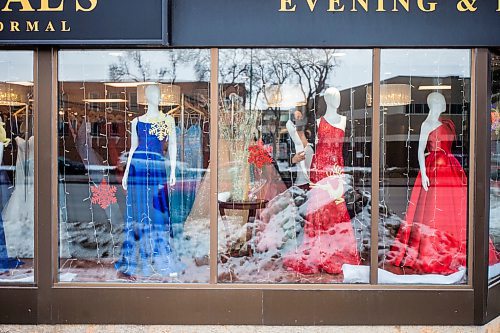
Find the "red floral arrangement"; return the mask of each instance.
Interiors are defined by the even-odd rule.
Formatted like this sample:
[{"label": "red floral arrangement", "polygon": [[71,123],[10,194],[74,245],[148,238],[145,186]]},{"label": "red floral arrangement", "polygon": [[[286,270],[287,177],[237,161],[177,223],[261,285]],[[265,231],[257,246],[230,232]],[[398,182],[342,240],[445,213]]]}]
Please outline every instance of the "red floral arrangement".
[{"label": "red floral arrangement", "polygon": [[117,203],[116,193],[117,189],[115,186],[110,186],[104,178],[99,185],[91,188],[92,196],[91,200],[92,204],[99,204],[104,210],[112,204]]},{"label": "red floral arrangement", "polygon": [[257,168],[261,168],[265,165],[270,164],[273,162],[272,156],[271,158],[272,148],[270,147],[268,148],[264,146],[263,142],[260,140],[256,143],[258,144],[250,145],[248,149],[249,153],[248,162],[255,165]]}]

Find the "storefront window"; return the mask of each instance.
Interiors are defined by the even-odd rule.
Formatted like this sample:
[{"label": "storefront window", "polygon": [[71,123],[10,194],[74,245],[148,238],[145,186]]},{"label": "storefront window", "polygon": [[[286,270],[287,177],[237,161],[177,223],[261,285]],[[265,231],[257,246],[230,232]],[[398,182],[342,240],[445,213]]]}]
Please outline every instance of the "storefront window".
[{"label": "storefront window", "polygon": [[207,172],[209,153],[209,72],[202,70],[210,67],[209,50],[113,51],[60,51],[58,128],[59,142],[59,158],[60,282],[143,282],[204,283],[209,281],[209,212],[206,206],[209,200],[209,176]]},{"label": "storefront window", "polygon": [[380,240],[379,249],[384,249],[379,258],[379,283],[442,284],[466,284],[469,163],[470,76],[471,56],[469,50],[381,50],[381,86],[380,97],[381,105],[380,226],[383,230]]},{"label": "storefront window", "polygon": [[491,116],[491,163],[490,186],[490,224],[489,228],[490,232],[489,247],[489,278],[494,279],[500,275],[500,55],[496,54],[492,54],[491,63],[491,84],[492,92],[491,108],[490,112]]},{"label": "storefront window", "polygon": [[219,252],[218,281],[224,283],[368,283],[370,258],[371,138],[372,107],[368,89],[372,81],[372,50],[296,49],[226,49],[219,52],[219,132],[218,155]]},{"label": "storefront window", "polygon": [[0,283],[34,283],[34,151],[35,145],[33,97],[33,51],[0,51],[0,207],[1,211],[0,220]]}]

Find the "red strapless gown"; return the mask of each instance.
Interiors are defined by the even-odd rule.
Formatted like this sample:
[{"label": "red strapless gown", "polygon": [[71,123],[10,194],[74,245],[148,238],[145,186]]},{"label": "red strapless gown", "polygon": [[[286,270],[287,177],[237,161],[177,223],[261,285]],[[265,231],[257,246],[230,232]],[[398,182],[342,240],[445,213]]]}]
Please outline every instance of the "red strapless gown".
[{"label": "red strapless gown", "polygon": [[284,259],[284,266],[288,269],[304,274],[314,274],[322,271],[332,274],[342,273],[342,264],[359,264],[360,260],[354,235],[346,204],[343,198],[343,190],[342,177],[344,164],[342,154],[344,131],[331,125],[321,117],[318,129],[318,142],[312,163],[310,177],[312,183],[321,186],[313,186],[308,195],[306,222],[304,229],[304,239],[302,245],[295,251],[286,255]]},{"label": "red strapless gown", "polygon": [[[457,272],[460,267],[466,266],[467,234],[467,177],[462,167],[451,151],[456,134],[453,122],[447,119],[440,119],[442,124],[430,133],[427,146],[428,154],[425,159],[426,171],[430,184],[428,191],[423,190],[422,184],[421,173],[417,176],[407,210],[405,221],[402,225],[387,257],[387,262],[396,266],[412,268],[415,274],[440,274],[447,275]],[[490,263],[495,263],[498,259],[492,243],[490,243]]]}]

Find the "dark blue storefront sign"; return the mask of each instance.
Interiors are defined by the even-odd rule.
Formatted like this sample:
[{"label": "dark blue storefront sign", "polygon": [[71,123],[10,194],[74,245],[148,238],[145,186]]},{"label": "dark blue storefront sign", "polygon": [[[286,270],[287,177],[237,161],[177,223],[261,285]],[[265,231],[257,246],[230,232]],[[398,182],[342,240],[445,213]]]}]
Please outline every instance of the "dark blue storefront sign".
[{"label": "dark blue storefront sign", "polygon": [[355,47],[477,47],[500,46],[500,0],[173,0],[174,31],[172,38],[172,45],[211,46],[240,46]]},{"label": "dark blue storefront sign", "polygon": [[168,45],[168,0],[0,0],[0,44],[26,44],[33,45],[42,44],[65,45],[76,44],[86,45],[90,44],[99,45]]}]

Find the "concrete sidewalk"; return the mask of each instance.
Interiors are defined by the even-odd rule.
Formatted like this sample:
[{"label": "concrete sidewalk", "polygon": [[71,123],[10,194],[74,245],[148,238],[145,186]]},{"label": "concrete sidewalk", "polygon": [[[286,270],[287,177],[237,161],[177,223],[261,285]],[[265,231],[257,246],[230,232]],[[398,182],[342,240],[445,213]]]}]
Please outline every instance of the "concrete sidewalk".
[{"label": "concrete sidewalk", "polygon": [[228,333],[232,332],[257,333],[284,333],[288,332],[295,333],[361,333],[365,332],[372,333],[443,333],[447,332],[458,333],[500,333],[500,316],[491,323],[482,327],[448,326],[320,326],[316,327],[308,326],[301,327],[251,326],[143,326],[121,325],[62,325],[48,326],[46,325],[34,326],[0,325],[0,333],[199,333]]}]

